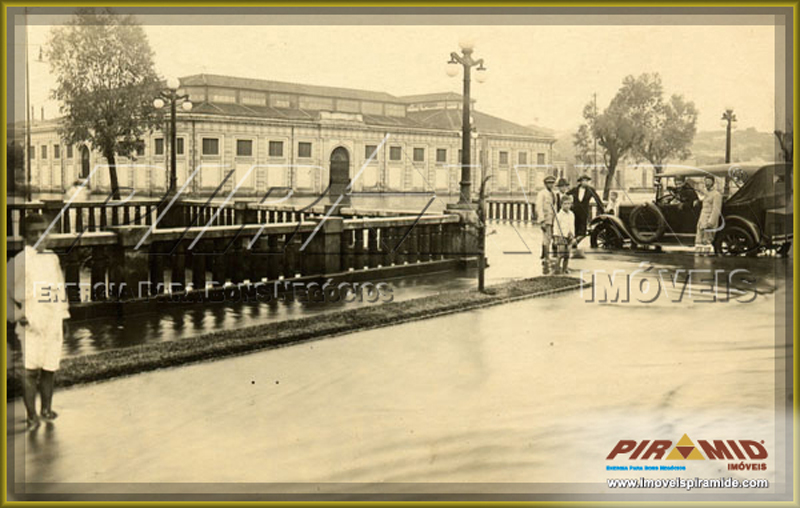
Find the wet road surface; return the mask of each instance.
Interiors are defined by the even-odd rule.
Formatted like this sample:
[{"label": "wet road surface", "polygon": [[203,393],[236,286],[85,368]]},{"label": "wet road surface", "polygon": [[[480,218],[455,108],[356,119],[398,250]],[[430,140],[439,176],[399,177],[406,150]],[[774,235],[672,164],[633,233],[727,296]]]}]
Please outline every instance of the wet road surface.
[{"label": "wet road surface", "polygon": [[[567,482],[566,491],[604,492],[605,478],[641,476],[606,472],[606,456],[619,439],[678,439],[685,433],[695,439],[758,439],[771,451],[765,473],[727,472],[723,461],[691,462],[685,476],[781,479],[782,419],[778,411],[791,395],[781,383],[792,350],[775,330],[783,318],[788,287],[781,274],[788,261],[772,259],[718,260],[677,253],[651,255],[586,252],[586,258],[572,261],[575,270],[634,273],[644,260],[664,269],[748,269],[758,290],[749,301],[706,302],[707,296],[695,292],[678,300],[662,291],[652,304],[633,297],[629,303],[602,302],[587,291],[525,301],[227,359],[144,374],[60,391],[55,395],[59,419],[31,434],[13,433],[18,478],[40,483],[30,488],[63,493],[67,482],[82,492],[138,488],[108,482],[312,482],[524,482],[528,492],[553,491],[553,482]],[[506,254],[516,233],[504,226],[489,244],[491,282],[541,273],[537,255]],[[22,408],[18,401],[9,407],[9,431],[20,431]],[[519,228],[522,239],[538,248],[537,228]]]}]

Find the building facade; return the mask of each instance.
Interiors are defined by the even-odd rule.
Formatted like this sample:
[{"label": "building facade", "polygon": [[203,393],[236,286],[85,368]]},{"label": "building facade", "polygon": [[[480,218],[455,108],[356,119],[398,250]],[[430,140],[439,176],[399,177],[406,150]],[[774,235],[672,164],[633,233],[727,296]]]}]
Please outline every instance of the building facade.
[{"label": "building facade", "polygon": [[[201,195],[236,190],[236,195],[264,195],[271,187],[290,188],[298,195],[318,195],[326,190],[330,182],[331,157],[346,165],[356,193],[420,193],[455,194],[459,192],[462,96],[452,93],[397,97],[381,92],[335,88],[202,74],[182,78],[179,93],[188,94],[194,108],[177,114],[177,184],[186,194]],[[488,186],[493,195],[522,195],[542,187],[543,176],[557,172],[552,163],[552,135],[473,110],[472,182],[479,182],[480,175],[493,174]],[[35,122],[31,128],[31,183],[35,192],[60,193],[80,177],[88,178],[91,191],[102,194],[111,190],[106,159],[86,146],[66,146],[58,137],[58,120]],[[159,195],[166,191],[169,180],[169,136],[159,130],[145,136],[135,157],[117,157],[118,185],[136,189],[138,194]]]}]

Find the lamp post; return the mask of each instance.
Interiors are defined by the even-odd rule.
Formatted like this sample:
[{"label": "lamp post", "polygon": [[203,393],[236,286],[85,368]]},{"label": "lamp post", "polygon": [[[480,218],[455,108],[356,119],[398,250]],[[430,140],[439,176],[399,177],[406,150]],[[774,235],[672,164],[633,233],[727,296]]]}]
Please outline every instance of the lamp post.
[{"label": "lamp post", "polygon": [[[462,132],[462,142],[461,173],[459,207],[471,208],[471,152],[470,147],[471,135],[470,108],[471,104],[470,97],[471,67],[477,67],[476,71],[486,71],[482,59],[475,60],[472,56],[474,45],[473,41],[464,39],[459,44],[463,55],[451,52],[449,64],[460,64],[463,68],[464,75],[463,80]],[[454,78],[457,74],[457,68],[448,69],[448,74]],[[483,79],[479,73],[476,78],[480,83]]]},{"label": "lamp post", "polygon": [[[731,162],[731,148],[732,128],[735,128],[737,120],[732,107],[726,107],[720,121],[720,125],[726,128],[726,138],[725,159],[725,163],[728,164]],[[730,186],[730,179],[726,175],[724,187],[723,195],[727,196],[729,194]]]},{"label": "lamp post", "polygon": [[166,80],[167,89],[162,91],[159,97],[154,100],[154,107],[158,109],[163,109],[168,102],[170,106],[170,171],[168,193],[175,194],[177,186],[176,143],[177,138],[176,133],[176,112],[178,103],[182,103],[181,106],[184,111],[189,111],[193,108],[188,95],[178,95],[177,91],[180,85],[180,81],[177,78],[171,77]]}]

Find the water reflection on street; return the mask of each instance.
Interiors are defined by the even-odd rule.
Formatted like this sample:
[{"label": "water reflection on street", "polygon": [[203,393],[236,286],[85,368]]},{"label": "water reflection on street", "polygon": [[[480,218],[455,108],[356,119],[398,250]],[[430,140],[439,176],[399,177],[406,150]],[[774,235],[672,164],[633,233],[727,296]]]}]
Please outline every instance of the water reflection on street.
[{"label": "water reflection on street", "polygon": [[[229,302],[224,304],[192,304],[166,303],[156,312],[73,322],[64,343],[64,356],[67,357],[147,343],[175,340],[220,330],[225,330],[349,309],[361,305],[379,305],[365,302],[340,303],[274,302],[266,303]],[[585,258],[572,260],[573,275],[581,276],[589,282],[595,270],[600,278],[625,266],[629,275],[641,270],[638,263],[647,262],[658,270],[724,270],[746,269],[757,282],[755,289],[767,293],[775,290],[776,269],[787,261],[772,259],[752,259],[697,258],[686,252],[647,254],[598,252],[584,248]],[[487,254],[491,263],[486,275],[488,285],[541,274],[541,265],[538,254],[541,240],[539,228],[533,225],[502,223],[491,223],[489,229],[495,232],[487,238]],[[470,271],[441,273],[386,280],[393,288],[394,301],[407,300],[446,291],[476,288],[476,272]],[[581,244],[585,248],[588,240]]]}]

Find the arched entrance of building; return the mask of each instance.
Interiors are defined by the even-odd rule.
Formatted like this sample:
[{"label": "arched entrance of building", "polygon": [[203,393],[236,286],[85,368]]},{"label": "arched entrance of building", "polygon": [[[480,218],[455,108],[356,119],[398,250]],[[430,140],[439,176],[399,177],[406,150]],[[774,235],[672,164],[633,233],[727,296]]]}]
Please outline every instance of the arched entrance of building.
[{"label": "arched entrance of building", "polygon": [[81,158],[81,170],[80,174],[81,178],[88,178],[90,174],[90,152],[87,146],[83,145],[80,150]]},{"label": "arched entrance of building", "polygon": [[338,147],[331,152],[330,163],[330,201],[335,203],[343,195],[340,206],[351,206],[350,196],[347,192],[347,188],[350,183],[350,160],[348,150],[344,147]]}]

